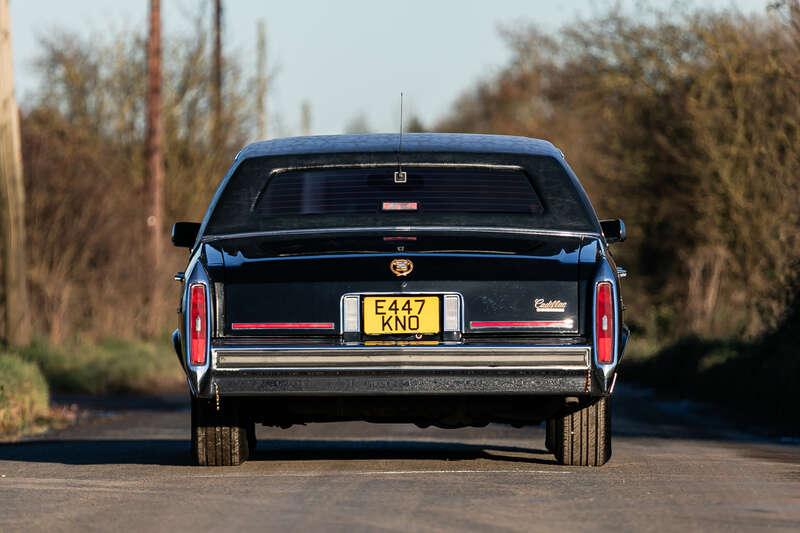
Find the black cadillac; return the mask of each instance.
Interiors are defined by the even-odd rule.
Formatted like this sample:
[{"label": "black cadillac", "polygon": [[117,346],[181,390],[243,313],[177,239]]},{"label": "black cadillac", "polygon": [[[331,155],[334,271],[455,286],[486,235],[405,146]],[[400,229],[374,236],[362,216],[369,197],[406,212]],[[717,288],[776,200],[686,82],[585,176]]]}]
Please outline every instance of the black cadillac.
[{"label": "black cadillac", "polygon": [[201,223],[175,223],[173,244],[191,249],[187,270],[175,277],[183,283],[179,328],[172,336],[191,391],[192,460],[201,465],[236,465],[246,460],[256,445],[255,424],[283,427],[310,422],[353,420],[411,423],[449,428],[504,423],[519,427],[546,422],[546,447],[565,465],[603,465],[611,456],[611,395],[628,334],[621,317],[620,275],[607,246],[626,237],[622,220],[599,221],[582,187],[559,150],[546,141],[517,137],[453,134],[308,136],[255,143],[243,148],[219,186]]}]

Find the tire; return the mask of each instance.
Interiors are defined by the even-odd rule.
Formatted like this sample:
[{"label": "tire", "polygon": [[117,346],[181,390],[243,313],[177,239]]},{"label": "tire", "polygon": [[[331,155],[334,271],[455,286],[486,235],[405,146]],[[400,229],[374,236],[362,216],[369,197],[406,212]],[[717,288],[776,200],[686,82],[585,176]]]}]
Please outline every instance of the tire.
[{"label": "tire", "polygon": [[611,402],[610,397],[603,397],[592,401],[562,416],[558,416],[548,421],[548,428],[552,428],[552,435],[551,442],[554,447],[552,451],[560,464],[575,466],[600,466],[606,463],[611,457]]},{"label": "tire", "polygon": [[191,407],[192,461],[195,465],[204,466],[234,466],[239,465],[248,459],[249,451],[248,426],[251,425],[245,416],[240,413],[235,402],[231,401],[223,402],[222,410],[218,411],[214,402],[207,400],[192,398]]}]

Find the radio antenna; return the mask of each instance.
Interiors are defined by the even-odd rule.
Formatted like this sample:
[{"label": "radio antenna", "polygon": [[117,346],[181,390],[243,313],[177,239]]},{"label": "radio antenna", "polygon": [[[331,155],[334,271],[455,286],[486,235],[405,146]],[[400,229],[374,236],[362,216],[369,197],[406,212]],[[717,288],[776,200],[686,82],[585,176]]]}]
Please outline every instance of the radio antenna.
[{"label": "radio antenna", "polygon": [[400,130],[398,144],[397,158],[398,170],[394,174],[394,183],[407,183],[407,174],[402,169],[401,155],[402,153],[403,129],[403,100],[404,94],[402,91],[400,94]]}]

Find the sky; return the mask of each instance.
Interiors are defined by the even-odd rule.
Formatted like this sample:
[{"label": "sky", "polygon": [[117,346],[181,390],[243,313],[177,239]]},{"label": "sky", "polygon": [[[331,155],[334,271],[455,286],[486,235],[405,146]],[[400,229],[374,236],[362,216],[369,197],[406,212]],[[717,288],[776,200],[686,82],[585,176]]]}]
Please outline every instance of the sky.
[{"label": "sky", "polygon": [[[532,23],[549,32],[577,17],[590,18],[612,2],[601,0],[393,0],[224,0],[224,44],[226,51],[240,54],[245,65],[255,65],[256,20],[264,19],[267,25],[268,59],[273,79],[268,100],[270,137],[299,134],[302,102],[310,103],[312,134],[341,133],[356,116],[363,116],[373,131],[396,131],[399,126],[399,92],[405,92],[406,117],[413,112],[428,126],[446,114],[457,97],[470,85],[500,69],[510,55],[497,29],[505,24]],[[10,0],[16,87],[19,103],[23,108],[35,92],[39,79],[33,63],[40,50],[39,39],[57,28],[89,36],[113,30],[145,27],[148,0]],[[212,9],[210,0],[162,0],[162,14],[165,36],[188,30],[187,15],[202,9]],[[731,7],[747,12],[763,11],[767,0],[694,0],[694,6]],[[619,0],[626,8],[633,9],[637,0]]]}]

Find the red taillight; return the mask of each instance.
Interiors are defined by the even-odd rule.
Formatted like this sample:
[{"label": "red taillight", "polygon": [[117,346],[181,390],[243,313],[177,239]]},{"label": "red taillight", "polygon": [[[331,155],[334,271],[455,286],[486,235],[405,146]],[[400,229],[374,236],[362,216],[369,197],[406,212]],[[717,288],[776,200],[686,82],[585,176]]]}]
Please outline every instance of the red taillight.
[{"label": "red taillight", "polygon": [[204,365],[206,361],[207,335],[207,319],[206,290],[204,285],[200,284],[193,284],[190,288],[189,337],[189,357],[191,365]]},{"label": "red taillight", "polygon": [[597,361],[602,364],[609,364],[613,362],[614,355],[613,350],[613,342],[615,326],[614,321],[614,311],[612,287],[610,282],[600,282],[596,288],[596,300],[595,304],[596,322],[595,328],[597,351]]}]

